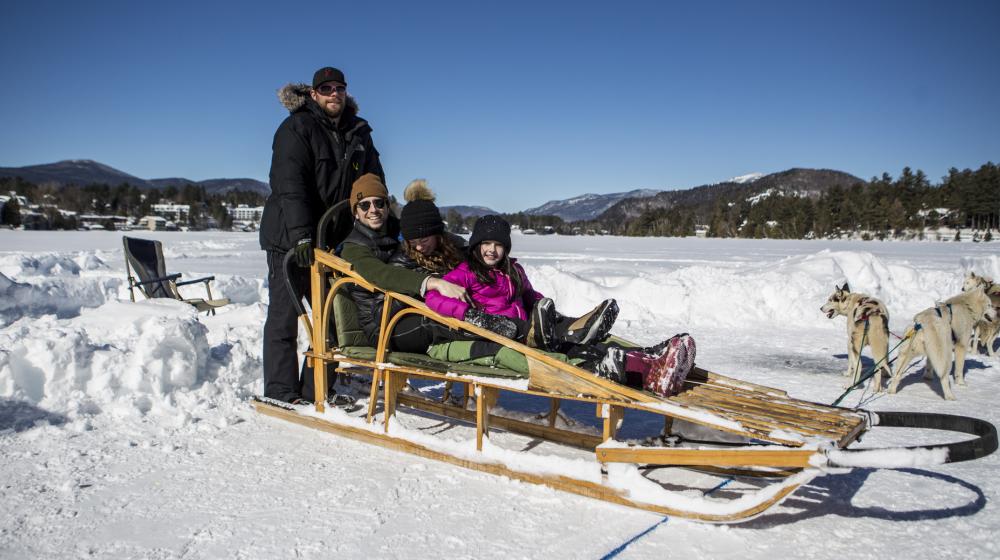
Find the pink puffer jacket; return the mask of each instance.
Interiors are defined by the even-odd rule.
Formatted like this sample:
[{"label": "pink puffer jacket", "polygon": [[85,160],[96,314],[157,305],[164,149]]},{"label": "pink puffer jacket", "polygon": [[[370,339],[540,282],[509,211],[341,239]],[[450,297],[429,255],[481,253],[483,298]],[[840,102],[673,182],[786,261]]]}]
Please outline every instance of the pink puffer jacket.
[{"label": "pink puffer jacket", "polygon": [[[495,280],[493,284],[483,284],[470,269],[466,261],[442,277],[443,279],[465,288],[478,308],[486,313],[518,319],[527,320],[528,312],[543,295],[533,289],[522,267],[511,259],[514,269],[522,278],[522,291],[520,297],[513,293],[514,283],[508,275],[496,269],[490,272]],[[466,302],[444,296],[434,289],[425,293],[425,301],[429,308],[442,315],[462,319],[469,306]]]}]

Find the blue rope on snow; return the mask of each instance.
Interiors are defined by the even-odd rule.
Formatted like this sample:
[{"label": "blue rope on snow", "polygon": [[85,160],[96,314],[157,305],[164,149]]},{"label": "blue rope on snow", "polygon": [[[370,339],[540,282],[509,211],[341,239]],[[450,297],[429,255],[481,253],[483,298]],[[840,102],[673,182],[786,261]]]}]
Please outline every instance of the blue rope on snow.
[{"label": "blue rope on snow", "polygon": [[668,522],[670,518],[665,516],[663,519],[643,531],[616,548],[606,555],[602,557],[602,560],[607,560],[615,557],[622,552],[632,543],[636,541],[652,531],[659,526]]},{"label": "blue rope on snow", "polygon": [[[625,550],[629,545],[638,540],[658,527],[668,522],[670,518],[665,515],[663,519],[633,537],[604,556],[603,556],[601,560],[607,560],[615,557]],[[730,478],[723,481],[713,488],[707,491],[704,495],[707,496],[724,487],[734,480]]]}]

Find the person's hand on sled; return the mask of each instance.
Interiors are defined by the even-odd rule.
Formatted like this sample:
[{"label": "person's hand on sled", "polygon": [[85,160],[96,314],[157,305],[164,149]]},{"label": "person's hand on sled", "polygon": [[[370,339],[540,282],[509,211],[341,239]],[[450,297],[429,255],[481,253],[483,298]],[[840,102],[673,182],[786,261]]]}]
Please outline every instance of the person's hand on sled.
[{"label": "person's hand on sled", "polygon": [[434,277],[429,277],[426,285],[427,290],[436,290],[442,295],[451,298],[460,300],[473,305],[473,303],[465,288],[442,279]]},{"label": "person's hand on sled", "polygon": [[294,255],[294,260],[299,267],[306,268],[310,267],[314,261],[314,256],[312,240],[309,238],[304,238],[298,242],[292,250]]}]

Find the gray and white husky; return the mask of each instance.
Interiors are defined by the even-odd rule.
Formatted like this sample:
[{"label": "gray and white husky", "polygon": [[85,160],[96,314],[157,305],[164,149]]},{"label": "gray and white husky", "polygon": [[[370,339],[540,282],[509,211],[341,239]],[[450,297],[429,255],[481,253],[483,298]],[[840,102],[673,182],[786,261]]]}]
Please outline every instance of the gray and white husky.
[{"label": "gray and white husky", "polygon": [[898,355],[898,362],[889,389],[889,393],[895,393],[903,374],[912,358],[921,355],[927,356],[924,374],[924,379],[930,379],[932,370],[939,377],[945,399],[954,400],[948,376],[954,355],[954,372],[956,383],[965,386],[964,365],[966,352],[975,324],[980,321],[993,322],[996,318],[996,311],[981,286],[961,293],[917,314]]},{"label": "gray and white husky", "polygon": [[851,378],[845,386],[849,387],[857,382],[861,374],[860,356],[864,346],[869,346],[877,366],[877,371],[873,378],[872,385],[876,392],[882,391],[882,375],[891,376],[887,355],[888,349],[888,329],[889,315],[887,309],[881,301],[861,293],[852,293],[847,283],[835,289],[821,309],[830,320],[839,315],[847,316],[848,350],[848,368],[845,374]]},{"label": "gray and white husky", "polygon": [[[975,325],[972,339],[969,347],[974,353],[978,351],[978,345],[982,343],[991,357],[995,357],[994,343],[1000,333],[1000,316],[991,322],[981,321]],[[970,272],[964,282],[962,290],[967,291],[981,287],[990,299],[993,306],[1000,313],[1000,284],[996,284],[991,278],[983,276]]]}]

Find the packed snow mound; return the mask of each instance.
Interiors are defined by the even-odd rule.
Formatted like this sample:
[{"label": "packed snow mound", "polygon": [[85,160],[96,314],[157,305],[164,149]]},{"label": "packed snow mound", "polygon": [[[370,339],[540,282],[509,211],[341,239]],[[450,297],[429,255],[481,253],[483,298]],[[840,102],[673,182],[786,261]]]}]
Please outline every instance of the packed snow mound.
[{"label": "packed snow mound", "polygon": [[72,255],[64,255],[56,253],[14,254],[0,255],[0,273],[12,277],[51,277],[80,276],[82,271],[108,270],[108,266],[99,256],[92,252],[79,252]]},{"label": "packed snow mound", "polygon": [[986,256],[972,257],[963,257],[961,260],[964,276],[970,272],[974,272],[978,275],[985,276],[995,281],[1000,281],[1000,256],[995,254]]},{"label": "packed snow mound", "polygon": [[961,286],[961,275],[936,271],[919,271],[910,266],[897,264],[890,265],[868,252],[822,250],[813,254],[788,257],[777,262],[746,263],[733,267],[695,265],[669,270],[651,269],[647,272],[624,269],[620,275],[591,276],[574,272],[572,267],[546,265],[525,267],[536,290],[554,299],[560,312],[567,315],[577,315],[585,312],[605,298],[615,297],[621,310],[614,332],[636,336],[640,340],[659,340],[674,333],[702,327],[744,327],[751,322],[762,326],[825,328],[833,325],[819,309],[838,285],[848,282],[851,290],[879,298],[888,306],[893,322],[904,323],[918,311],[958,292]]},{"label": "packed snow mound", "polygon": [[108,278],[85,279],[77,277],[65,278],[57,276],[39,280],[38,285],[15,281],[0,272],[0,326],[8,325],[24,317],[35,317],[50,314],[63,318],[77,316],[82,308],[96,307],[116,298],[119,287],[124,281],[120,279]]},{"label": "packed snow mound", "polygon": [[95,309],[86,309],[76,318],[66,321],[50,315],[33,321],[21,321],[0,332],[0,396],[23,400],[74,419],[103,412],[119,416],[168,415],[175,428],[189,423],[198,411],[213,407],[217,399],[242,400],[251,393],[261,376],[259,366],[251,367],[259,358],[260,337],[244,329],[233,331],[213,346],[209,342],[208,329],[191,305],[171,300],[151,300],[137,303],[112,302]]},{"label": "packed snow mound", "polygon": [[[250,305],[263,301],[267,301],[267,284],[265,280],[232,275],[216,275],[211,284],[212,294],[215,298],[228,298],[232,303]],[[206,292],[203,284],[184,286],[179,289],[184,297],[206,297]],[[230,310],[222,307],[219,312],[224,313]]]},{"label": "packed snow mound", "polygon": [[9,254],[0,256],[0,326],[9,324],[25,316],[34,317],[49,314],[65,317],[76,316],[84,307],[96,307],[115,298],[122,279],[105,276],[110,267],[95,252],[78,252],[66,255],[57,253]]}]

